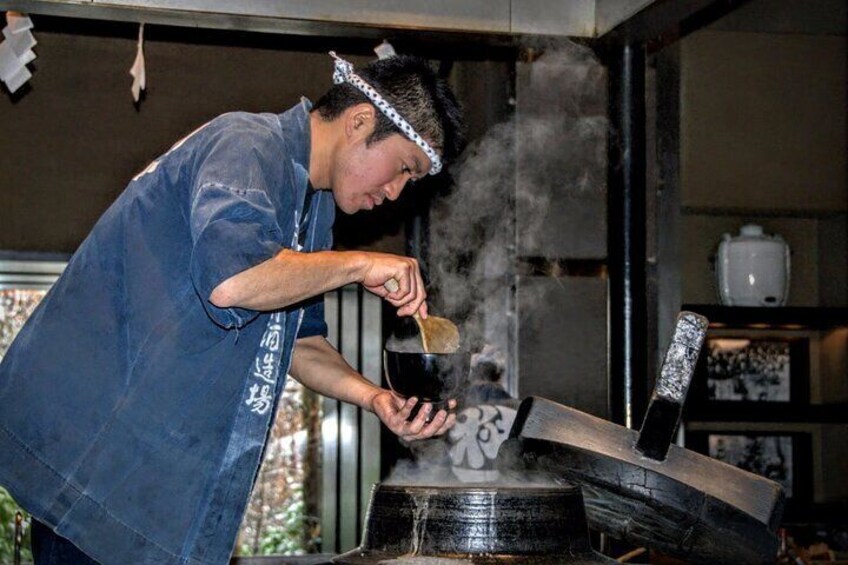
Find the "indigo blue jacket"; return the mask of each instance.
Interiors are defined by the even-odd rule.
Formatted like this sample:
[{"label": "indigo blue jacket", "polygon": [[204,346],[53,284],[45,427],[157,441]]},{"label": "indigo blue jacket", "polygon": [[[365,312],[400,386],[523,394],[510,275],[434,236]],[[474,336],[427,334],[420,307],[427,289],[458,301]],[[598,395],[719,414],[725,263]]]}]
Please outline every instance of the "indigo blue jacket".
[{"label": "indigo blue jacket", "polygon": [[326,333],[321,299],[273,313],[218,308],[208,301],[211,291],[227,278],[271,258],[283,248],[329,249],[335,204],[329,191],[314,191],[308,213],[302,209],[307,192],[310,137],[307,100],[281,115],[233,113],[216,118],[182,140],[138,175],[100,219],[12,345],[0,367],[0,482],[25,509],[103,564],[226,563],[230,556],[289,364],[295,338]]}]

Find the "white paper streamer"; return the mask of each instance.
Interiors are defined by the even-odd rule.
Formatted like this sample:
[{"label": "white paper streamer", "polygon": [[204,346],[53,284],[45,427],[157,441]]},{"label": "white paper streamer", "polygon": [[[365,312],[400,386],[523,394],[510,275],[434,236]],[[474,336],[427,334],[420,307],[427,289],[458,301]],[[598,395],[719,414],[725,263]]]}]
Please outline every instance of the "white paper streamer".
[{"label": "white paper streamer", "polygon": [[143,49],[143,38],[144,24],[142,23],[139,28],[139,32],[137,44],[137,54],[129,73],[133,78],[131,89],[134,102],[138,103],[141,91],[146,89],[146,73]]},{"label": "white paper streamer", "polygon": [[13,32],[8,25],[3,30],[3,34],[13,50],[19,57],[37,45],[37,42],[32,34],[29,30],[25,30],[18,32]]},{"label": "white paper streamer", "polygon": [[24,65],[18,69],[18,71],[6,80],[7,88],[13,93],[26,83],[32,76],[30,71]]},{"label": "white paper streamer", "polygon": [[26,65],[35,60],[36,55],[32,49],[37,45],[37,41],[30,31],[33,27],[32,22],[28,16],[13,12],[7,12],[6,17],[7,24],[2,31],[4,41],[0,44],[0,79],[4,82],[10,93],[14,93],[30,79],[32,75]]},{"label": "white paper streamer", "polygon": [[0,80],[5,82],[12,76],[16,74],[22,66],[19,59],[11,48],[8,42],[2,42],[0,45]]},{"label": "white paper streamer", "polygon": [[18,33],[24,31],[33,29],[33,24],[30,18],[26,15],[15,12],[7,12],[7,23],[12,33]]},{"label": "white paper streamer", "polygon": [[391,57],[396,56],[396,52],[393,46],[387,41],[383,39],[383,42],[373,49],[379,59],[385,59]]},{"label": "white paper streamer", "polygon": [[21,64],[25,65],[35,60],[37,56],[34,51],[30,49],[25,52],[17,58]]}]

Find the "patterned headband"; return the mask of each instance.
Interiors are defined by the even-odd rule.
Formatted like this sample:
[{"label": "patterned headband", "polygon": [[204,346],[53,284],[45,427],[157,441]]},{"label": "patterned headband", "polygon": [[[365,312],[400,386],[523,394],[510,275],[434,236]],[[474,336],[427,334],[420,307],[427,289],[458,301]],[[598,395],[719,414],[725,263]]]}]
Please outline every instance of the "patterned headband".
[{"label": "patterned headband", "polygon": [[333,80],[336,85],[346,82],[359,90],[373,102],[375,106],[399,128],[405,136],[421,148],[431,161],[430,175],[434,175],[440,172],[442,168],[442,163],[438,154],[395,109],[391,104],[387,101],[369,84],[354,72],[354,68],[351,63],[337,56],[333,50],[328,53],[335,59],[335,67],[333,75]]}]

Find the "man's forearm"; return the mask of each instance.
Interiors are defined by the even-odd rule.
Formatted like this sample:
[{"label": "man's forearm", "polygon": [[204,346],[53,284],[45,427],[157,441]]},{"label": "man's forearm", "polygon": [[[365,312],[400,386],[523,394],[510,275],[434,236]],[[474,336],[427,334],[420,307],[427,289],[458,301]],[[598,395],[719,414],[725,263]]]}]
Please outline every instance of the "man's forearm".
[{"label": "man's forearm", "polygon": [[308,253],[301,253],[286,249],[271,259],[229,278],[214,289],[208,300],[219,307],[238,307],[264,311],[283,308],[328,291],[362,279],[367,264],[363,253],[327,251]]},{"label": "man's forearm", "polygon": [[334,348],[321,335],[297,340],[292,359],[290,374],[305,386],[323,395],[354,404],[369,411],[373,411],[372,401],[375,395],[383,390],[368,380],[352,368]]}]

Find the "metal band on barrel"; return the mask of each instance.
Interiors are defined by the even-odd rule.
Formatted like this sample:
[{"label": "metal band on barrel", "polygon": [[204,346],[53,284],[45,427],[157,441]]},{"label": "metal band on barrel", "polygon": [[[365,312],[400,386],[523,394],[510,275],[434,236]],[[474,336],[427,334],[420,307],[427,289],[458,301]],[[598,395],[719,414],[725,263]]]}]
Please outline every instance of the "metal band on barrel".
[{"label": "metal band on barrel", "polygon": [[442,161],[436,152],[395,109],[391,104],[387,101],[369,84],[354,72],[354,68],[351,63],[337,56],[333,50],[328,53],[335,59],[335,67],[333,75],[334,84],[348,83],[358,89],[373,102],[375,106],[401,130],[405,136],[421,148],[431,161],[430,175],[434,175],[440,172],[442,168]]}]

